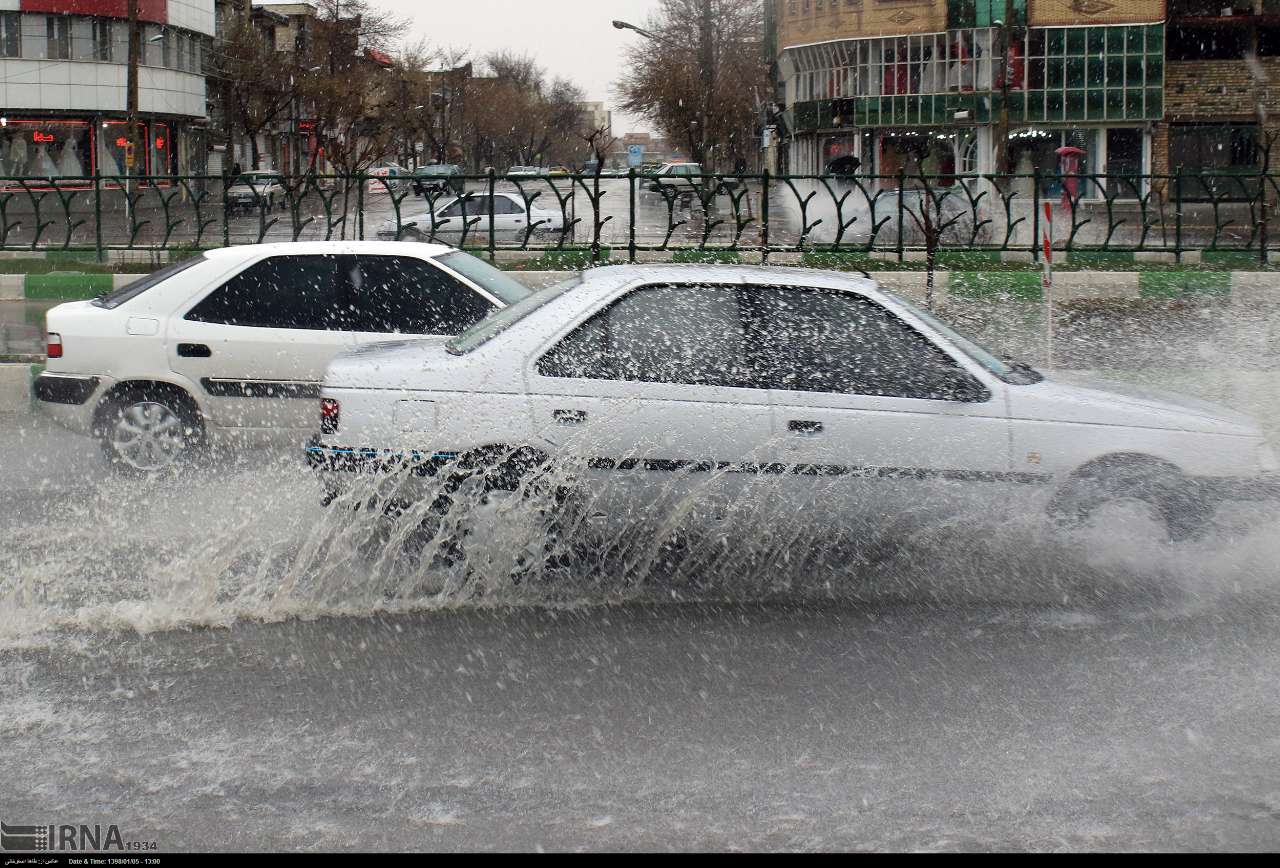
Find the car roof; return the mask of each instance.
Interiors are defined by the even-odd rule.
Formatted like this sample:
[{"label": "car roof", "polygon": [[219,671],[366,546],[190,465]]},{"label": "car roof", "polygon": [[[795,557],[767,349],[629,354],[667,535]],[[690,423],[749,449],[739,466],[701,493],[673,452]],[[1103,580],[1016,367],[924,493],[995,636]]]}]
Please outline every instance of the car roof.
[{"label": "car roof", "polygon": [[283,242],[235,246],[211,249],[204,252],[207,258],[223,261],[246,261],[264,256],[282,255],[356,254],[379,255],[413,255],[423,257],[436,257],[456,250],[448,245],[412,242],[334,240],[322,241]]},{"label": "car roof", "polygon": [[765,285],[796,285],[835,289],[854,290],[872,296],[881,297],[876,281],[844,272],[768,266],[705,264],[644,264],[605,266],[588,270],[583,273],[582,289],[586,291],[596,288],[610,290],[626,283],[652,281],[672,281],[711,284],[726,281]]}]

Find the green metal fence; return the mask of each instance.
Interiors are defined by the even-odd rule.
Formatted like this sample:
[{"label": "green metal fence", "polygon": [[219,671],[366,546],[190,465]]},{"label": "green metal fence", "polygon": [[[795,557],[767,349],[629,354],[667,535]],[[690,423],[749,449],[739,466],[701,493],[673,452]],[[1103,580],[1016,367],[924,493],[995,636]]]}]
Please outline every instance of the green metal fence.
[{"label": "green metal fence", "polygon": [[791,252],[908,258],[920,251],[1016,254],[1039,259],[1048,233],[1056,250],[1113,254],[1160,253],[1179,261],[1190,251],[1220,251],[1266,259],[1272,247],[1269,212],[1280,196],[1276,175],[1261,173],[1143,175],[1045,174],[993,176],[719,174],[698,176],[645,175],[631,169],[626,174],[510,176],[493,173],[454,176],[443,186],[439,176],[281,175],[264,184],[216,176],[0,177],[0,251],[90,251],[105,260],[115,251],[179,251],[249,243],[377,238],[437,242],[475,250],[493,258],[508,250],[551,256],[570,251],[589,260],[636,260],[656,250],[691,259]]}]

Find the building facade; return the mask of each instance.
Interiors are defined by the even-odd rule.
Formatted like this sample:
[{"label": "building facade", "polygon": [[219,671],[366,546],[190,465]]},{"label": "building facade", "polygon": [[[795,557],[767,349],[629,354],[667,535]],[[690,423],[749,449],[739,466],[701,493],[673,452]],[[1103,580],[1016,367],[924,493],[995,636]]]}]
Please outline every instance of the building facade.
[{"label": "building facade", "polygon": [[[0,179],[112,176],[125,172],[128,47],[127,0],[0,0]],[[142,54],[138,74],[138,100],[142,139],[146,144],[133,171],[151,174],[198,174],[206,171],[208,140],[205,64],[214,33],[214,0],[140,0]]]},{"label": "building facade", "polygon": [[[1132,175],[1258,169],[1266,137],[1258,119],[1280,111],[1271,78],[1280,73],[1280,2],[1273,0],[1061,0],[769,0],[788,170],[799,175],[855,166],[862,173],[888,175],[922,168],[932,174],[1059,172],[1063,148],[1079,149],[1077,171]],[[1006,164],[995,165],[1002,150]]]}]

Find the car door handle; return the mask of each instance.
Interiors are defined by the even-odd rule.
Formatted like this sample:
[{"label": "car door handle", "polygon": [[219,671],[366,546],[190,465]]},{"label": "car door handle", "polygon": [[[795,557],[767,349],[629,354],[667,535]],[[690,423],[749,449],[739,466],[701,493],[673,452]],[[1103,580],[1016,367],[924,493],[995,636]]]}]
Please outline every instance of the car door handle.
[{"label": "car door handle", "polygon": [[790,420],[788,423],[788,428],[791,432],[802,435],[815,435],[823,432],[823,425],[820,421],[804,420]]},{"label": "car door handle", "polygon": [[573,425],[580,424],[586,421],[587,417],[586,411],[580,410],[558,409],[553,411],[553,418],[558,424],[565,425]]},{"label": "car door handle", "polygon": [[187,358],[208,358],[212,355],[211,350],[206,344],[180,343],[177,346],[177,356]]}]

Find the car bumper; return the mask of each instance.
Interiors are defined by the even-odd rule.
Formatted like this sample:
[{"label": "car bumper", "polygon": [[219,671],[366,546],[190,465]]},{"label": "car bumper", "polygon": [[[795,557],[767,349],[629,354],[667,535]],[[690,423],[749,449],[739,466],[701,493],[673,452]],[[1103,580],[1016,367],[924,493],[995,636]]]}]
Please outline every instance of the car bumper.
[{"label": "car bumper", "polygon": [[32,384],[32,393],[39,411],[68,429],[87,435],[92,433],[94,411],[98,404],[98,396],[111,387],[113,381],[96,376],[42,373]]},{"label": "car bumper", "polygon": [[313,470],[342,473],[379,473],[408,472],[424,476],[433,475],[441,467],[457,458],[457,453],[444,451],[377,449],[366,447],[333,446],[322,443],[316,436],[304,447],[308,464]]}]

